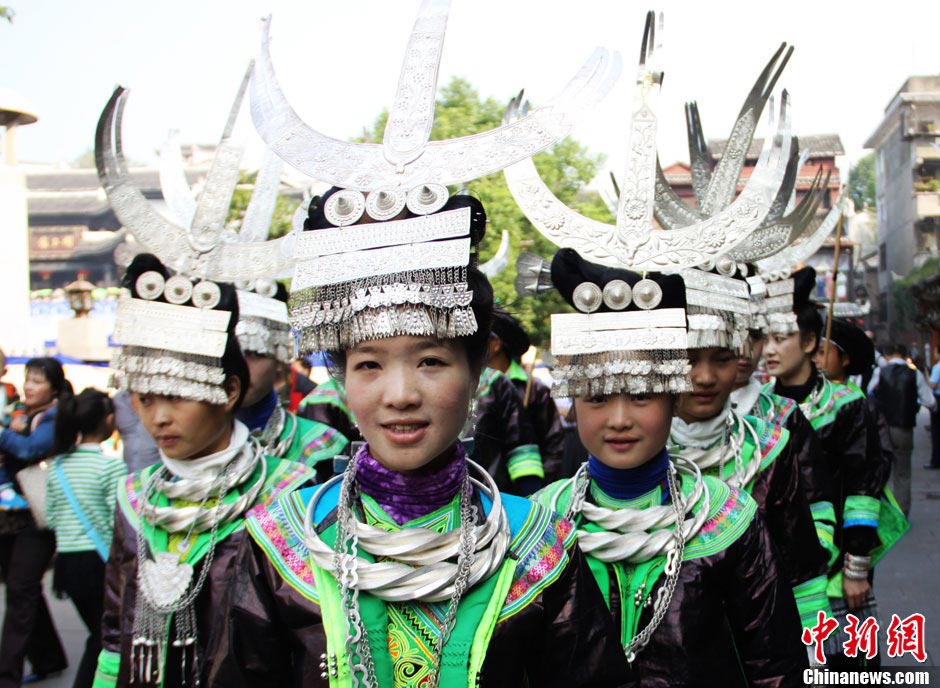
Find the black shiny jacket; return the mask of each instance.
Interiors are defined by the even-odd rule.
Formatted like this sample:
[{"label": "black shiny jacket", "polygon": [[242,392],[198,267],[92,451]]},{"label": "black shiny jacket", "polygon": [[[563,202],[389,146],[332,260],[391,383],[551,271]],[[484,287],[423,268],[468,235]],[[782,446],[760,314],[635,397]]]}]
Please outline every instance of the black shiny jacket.
[{"label": "black shiny jacket", "polygon": [[512,494],[522,494],[516,484],[510,478],[507,467],[511,451],[521,445],[537,445],[535,434],[522,406],[522,402],[513,383],[504,374],[498,374],[493,377],[486,394],[477,397],[473,434],[474,444],[472,458],[492,475],[500,490]]},{"label": "black shiny jacket", "polygon": [[[694,687],[702,688],[758,686],[778,688],[804,686],[802,672],[807,666],[807,655],[800,638],[801,626],[790,586],[777,561],[766,526],[757,514],[743,534],[727,548],[716,554],[683,562],[672,600],[662,621],[632,665],[641,688]],[[616,625],[620,624],[622,604],[616,586],[612,586],[610,604]],[[652,617],[652,606],[645,608],[638,627],[644,629]],[[655,599],[666,578],[662,575],[652,590],[651,598]]]},{"label": "black shiny jacket", "polygon": [[549,387],[537,379],[532,380],[528,406],[524,402],[526,391],[526,380],[512,380],[523,402],[523,407],[541,454],[546,484],[568,476],[561,475],[565,441],[564,429],[555,403],[551,396]]},{"label": "black shiny jacket", "polygon": [[817,467],[813,465],[805,453],[818,448],[818,442],[809,423],[797,408],[793,415],[799,416],[791,421],[798,434],[795,439],[791,431],[786,445],[768,467],[755,476],[750,493],[766,521],[771,540],[777,548],[780,562],[785,578],[793,586],[826,574],[828,567],[828,554],[819,542],[808,496],[820,488],[816,485],[809,489],[805,484],[807,471],[816,482]]}]

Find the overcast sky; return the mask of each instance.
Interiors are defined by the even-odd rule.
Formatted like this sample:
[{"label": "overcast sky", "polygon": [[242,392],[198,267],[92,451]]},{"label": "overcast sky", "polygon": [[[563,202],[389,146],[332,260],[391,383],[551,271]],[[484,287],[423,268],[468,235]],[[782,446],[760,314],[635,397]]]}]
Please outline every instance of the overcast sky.
[{"label": "overcast sky", "polygon": [[[151,163],[169,128],[179,128],[183,142],[216,142],[244,67],[259,47],[258,18],[272,13],[272,54],[280,83],[298,113],[317,129],[342,139],[357,134],[393,98],[403,52],[418,4],[417,0],[268,1],[132,0],[3,0],[17,12],[13,24],[0,23],[0,87],[14,90],[33,104],[40,121],[19,131],[17,148],[21,162],[70,162],[92,147],[96,119],[117,82],[133,89],[125,113],[125,149],[132,158]],[[658,147],[664,164],[687,158],[682,102],[697,98],[707,137],[727,137],[737,111],[761,68],[782,40],[796,45],[796,51],[780,83],[792,93],[794,128],[798,134],[840,133],[847,152],[843,168],[863,154],[863,143],[879,124],[884,108],[909,74],[940,74],[940,3],[879,3],[819,2],[660,2],[649,6],[665,12],[664,58],[665,74]],[[573,133],[594,151],[606,153],[615,172],[622,164],[623,138],[646,4],[616,0],[453,0],[439,83],[456,74],[468,78],[484,95],[506,100],[523,85],[534,102],[545,101],[559,91],[597,44],[622,51],[624,74],[613,93]]]}]

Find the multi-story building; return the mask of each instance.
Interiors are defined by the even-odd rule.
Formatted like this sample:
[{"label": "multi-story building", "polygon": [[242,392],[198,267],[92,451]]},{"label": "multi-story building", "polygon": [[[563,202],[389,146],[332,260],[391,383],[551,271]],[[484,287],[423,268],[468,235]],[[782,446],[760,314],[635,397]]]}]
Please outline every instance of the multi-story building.
[{"label": "multi-story building", "polygon": [[875,151],[878,258],[878,284],[880,295],[876,327],[886,337],[897,336],[909,343],[919,343],[921,330],[910,314],[916,307],[917,284],[905,284],[912,279],[917,283],[938,272],[931,268],[940,256],[940,115],[940,76],[914,76],[907,79],[886,107],[884,118],[864,145]]}]

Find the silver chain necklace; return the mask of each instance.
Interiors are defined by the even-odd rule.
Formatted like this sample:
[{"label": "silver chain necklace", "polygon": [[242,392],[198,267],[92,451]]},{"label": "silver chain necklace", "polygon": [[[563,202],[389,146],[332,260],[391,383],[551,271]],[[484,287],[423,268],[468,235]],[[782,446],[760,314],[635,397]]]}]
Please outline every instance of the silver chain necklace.
[{"label": "silver chain necklace", "polygon": [[[673,516],[671,520],[675,525],[666,548],[665,582],[656,595],[651,621],[623,647],[628,662],[633,662],[638,654],[649,642],[653,634],[664,618],[673,597],[681,569],[686,542],[696,534],[707,516],[710,504],[708,493],[699,470],[695,464],[681,457],[671,457],[667,475],[671,497]],[[574,523],[579,515],[585,517],[586,497],[592,479],[584,463],[572,480],[572,496],[565,516]],[[683,498],[674,462],[684,464],[685,469],[696,477],[696,485],[687,500]],[[697,517],[685,521],[685,517],[696,502],[700,502]],[[642,600],[638,598],[633,601],[638,607]],[[585,532],[579,529],[579,542]],[[652,507],[641,511],[650,511],[657,508]],[[622,604],[628,604],[629,600],[624,600]],[[612,510],[597,509],[604,512]],[[653,554],[648,560],[659,554]],[[654,532],[651,536],[659,534]]]},{"label": "silver chain necklace", "polygon": [[[261,432],[256,431],[252,434],[258,437],[265,455],[282,459],[292,443],[297,430],[298,424],[295,416],[286,412],[278,403]],[[291,422],[290,430],[284,438],[280,439],[287,421]]]},{"label": "silver chain necklace", "polygon": [[[188,665],[194,676],[194,686],[199,687],[198,627],[195,611],[195,602],[205,584],[214,559],[220,523],[225,522],[223,504],[233,477],[230,470],[238,461],[234,459],[204,493],[197,511],[205,514],[207,501],[214,496],[218,499],[212,510],[211,525],[208,547],[198,578],[193,582],[194,566],[180,559],[189,551],[193,534],[202,519],[194,518],[178,547],[180,553],[153,551],[145,539],[143,524],[138,527],[136,535],[138,564],[134,623],[131,654],[131,678],[142,685],[159,685],[163,684],[169,621],[173,618],[176,636],[171,645],[181,652],[181,678],[184,686],[189,684]],[[160,467],[152,473],[142,490],[142,502],[149,505],[156,498],[157,486],[167,482],[165,467]],[[242,451],[255,451],[258,460],[265,463],[257,443],[251,442]],[[263,465],[260,482],[265,481],[266,469]],[[249,491],[255,493],[259,483]]]},{"label": "silver chain necklace", "polygon": [[811,421],[829,411],[828,405],[822,408],[819,404],[830,383],[823,378],[822,383],[816,386],[804,402],[800,403],[799,406],[807,420]]},{"label": "silver chain necklace", "polygon": [[[431,688],[439,683],[442,652],[453,630],[460,601],[467,588],[483,577],[490,575],[502,564],[510,537],[498,490],[489,475],[469,460],[466,465],[480,472],[486,485],[470,478],[469,471],[465,474],[460,493],[460,514],[459,539],[455,542],[457,561],[451,585],[444,587],[439,584],[430,588],[432,601],[449,600],[440,636],[436,638],[432,648]],[[360,531],[369,532],[355,517],[353,510],[358,494],[355,477],[358,462],[354,457],[343,476],[337,506],[337,532],[329,563],[333,574],[340,586],[342,605],[347,621],[346,651],[353,685],[374,688],[378,686],[366,629],[360,616],[358,598],[363,581],[360,576],[366,563],[359,560]],[[452,531],[444,536],[421,528],[408,528],[396,533],[384,533],[387,549],[397,552],[391,558],[406,562],[410,579],[429,577],[440,564],[421,565],[428,557],[420,552],[426,548],[438,559],[454,555]],[[476,527],[477,509],[471,502],[473,486],[487,492],[493,503],[485,525]],[[315,497],[309,504],[305,526],[305,540],[319,552],[321,542],[312,527],[312,515],[317,501]],[[393,588],[391,593],[378,596],[389,601],[405,601],[423,598],[416,592],[409,593]],[[408,542],[394,543],[398,535],[411,536]],[[366,550],[378,556],[383,556],[374,545]],[[434,590],[449,590],[449,595],[443,598]],[[315,564],[323,557],[314,555]],[[319,491],[326,492],[329,483]],[[487,546],[485,550],[479,551],[482,544]]]}]

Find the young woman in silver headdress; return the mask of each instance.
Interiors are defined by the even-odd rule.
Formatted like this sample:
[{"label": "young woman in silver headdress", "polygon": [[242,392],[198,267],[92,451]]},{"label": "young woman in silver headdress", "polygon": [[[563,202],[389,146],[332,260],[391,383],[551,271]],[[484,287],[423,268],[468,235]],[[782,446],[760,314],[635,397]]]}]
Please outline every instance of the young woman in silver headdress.
[{"label": "young woman in silver headdress", "polygon": [[[785,425],[785,417],[760,418],[738,410],[731,399],[740,355],[749,354],[750,297],[747,282],[735,272],[706,271],[692,268],[683,272],[689,316],[688,344],[692,390],[680,397],[669,441],[670,451],[694,462],[703,473],[717,477],[752,496],[767,522],[771,538],[780,553],[786,576],[793,588],[803,627],[816,625],[818,612],[831,613],[825,592],[828,555],[818,539],[809,504],[818,500],[801,473],[812,471],[813,465],[799,462],[803,457]],[[815,490],[821,479],[814,475],[812,483]]]},{"label": "young woman in silver headdress", "polygon": [[561,249],[552,262],[551,281],[579,313],[553,316],[553,354],[557,357],[555,395],[573,397],[579,435],[591,456],[572,479],[556,482],[538,494],[537,501],[566,515],[576,527],[579,541],[620,632],[623,650],[642,686],[800,686],[807,656],[800,641],[797,609],[757,505],[746,493],[706,475],[692,462],[670,454],[666,447],[679,394],[690,390],[686,344],[685,296],[682,278],[597,266],[583,259],[572,249]]},{"label": "young woman in silver headdress", "polygon": [[102,641],[95,686],[179,686],[200,684],[213,657],[205,651],[220,627],[221,600],[232,579],[232,567],[247,513],[310,481],[313,471],[300,464],[265,456],[261,446],[234,417],[248,385],[248,371],[234,331],[239,311],[233,286],[171,274],[153,255],[138,255],[127,269],[123,284],[131,293],[120,302],[114,339],[124,346],[113,364],[119,385],[131,391],[143,425],[159,446],[161,463],[130,475],[119,488],[115,527],[106,576]]},{"label": "young woman in silver headdress", "polygon": [[[223,642],[215,650],[221,658],[209,680],[215,686],[343,686],[357,683],[370,686],[616,686],[626,681],[624,663],[600,595],[573,539],[570,526],[544,507],[499,492],[489,474],[467,458],[460,439],[487,350],[493,300],[491,287],[472,264],[395,274],[327,286],[334,299],[368,288],[467,294],[457,302],[374,304],[334,325],[302,327],[302,340],[326,343],[366,443],[341,476],[322,486],[298,492],[248,518],[251,541],[244,544],[237,563]],[[466,217],[473,246],[477,244],[485,228],[485,212],[476,198],[452,197],[440,210],[441,220]],[[309,230],[329,229],[320,207],[330,199],[314,199],[307,225]],[[294,316],[313,297],[295,293]],[[431,242],[416,250],[419,257],[441,247]]]}]

